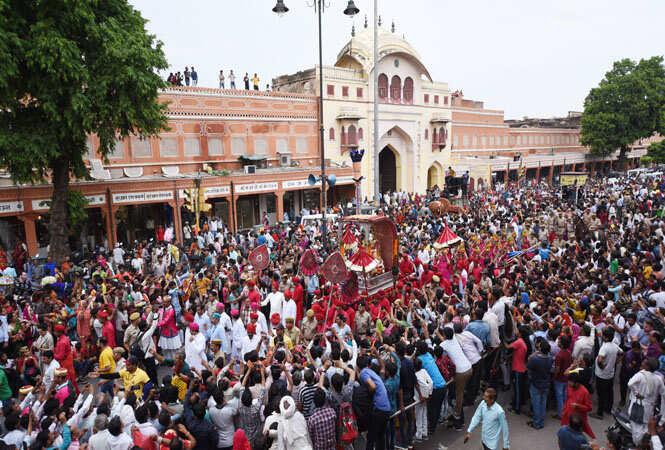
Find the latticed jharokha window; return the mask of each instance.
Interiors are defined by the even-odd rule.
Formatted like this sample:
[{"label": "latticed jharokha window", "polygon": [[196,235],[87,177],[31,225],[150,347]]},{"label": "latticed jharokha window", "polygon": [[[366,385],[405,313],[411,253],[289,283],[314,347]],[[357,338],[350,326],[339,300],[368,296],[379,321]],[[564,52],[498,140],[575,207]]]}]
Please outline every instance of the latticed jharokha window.
[{"label": "latticed jharokha window", "polygon": [[383,100],[387,99],[388,93],[388,79],[386,75],[384,74],[380,74],[378,78],[378,90],[379,98]]},{"label": "latticed jharokha window", "polygon": [[413,101],[414,85],[413,80],[411,77],[407,77],[404,82],[403,95],[403,96],[405,103],[411,104]]}]

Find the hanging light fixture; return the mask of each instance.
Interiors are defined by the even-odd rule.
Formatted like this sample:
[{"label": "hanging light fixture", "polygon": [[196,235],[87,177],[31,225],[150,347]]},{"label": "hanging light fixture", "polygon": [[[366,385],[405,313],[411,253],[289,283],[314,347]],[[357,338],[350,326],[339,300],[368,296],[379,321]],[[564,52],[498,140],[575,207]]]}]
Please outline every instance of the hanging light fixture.
[{"label": "hanging light fixture", "polygon": [[348,4],[344,12],[345,15],[353,17],[354,16],[359,12],[359,9],[355,5],[353,0],[349,0]]},{"label": "hanging light fixture", "polygon": [[284,4],[284,0],[277,0],[277,2],[275,6],[272,10],[273,12],[277,13],[279,17],[282,17],[285,13],[289,11],[289,8]]}]

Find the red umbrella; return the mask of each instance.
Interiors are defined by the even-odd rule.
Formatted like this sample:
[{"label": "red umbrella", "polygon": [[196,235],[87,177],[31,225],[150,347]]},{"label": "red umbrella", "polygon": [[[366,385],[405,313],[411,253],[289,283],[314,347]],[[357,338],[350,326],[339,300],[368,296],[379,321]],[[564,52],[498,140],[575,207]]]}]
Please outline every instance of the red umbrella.
[{"label": "red umbrella", "polygon": [[341,241],[344,247],[347,248],[352,249],[352,250],[356,248],[358,244],[358,240],[356,236],[351,232],[350,227],[347,227],[346,231],[342,237]]},{"label": "red umbrella", "polygon": [[376,268],[379,264],[379,261],[372,256],[365,248],[361,247],[358,251],[347,260],[346,264],[349,269],[353,271],[367,273],[365,272],[370,272]]},{"label": "red umbrella", "polygon": [[458,243],[463,242],[463,239],[458,236],[446,225],[444,225],[444,229],[434,244],[433,243],[434,248],[439,249],[452,246]]}]

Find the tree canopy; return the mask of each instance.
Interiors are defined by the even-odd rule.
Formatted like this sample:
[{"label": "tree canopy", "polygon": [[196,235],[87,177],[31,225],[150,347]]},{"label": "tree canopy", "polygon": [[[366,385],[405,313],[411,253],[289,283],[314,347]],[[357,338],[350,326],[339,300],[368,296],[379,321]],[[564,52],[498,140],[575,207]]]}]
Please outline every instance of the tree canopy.
[{"label": "tree canopy", "polygon": [[54,187],[51,205],[50,252],[58,262],[67,254],[67,204],[70,176],[81,180],[89,175],[83,159],[87,151],[86,138],[93,134],[99,137],[99,154],[103,159],[113,150],[116,139],[132,135],[144,137],[155,136],[166,126],[166,105],[158,103],[158,92],[165,84],[156,71],[167,67],[161,43],[145,30],[146,20],[125,0],[0,0],[0,94],[0,166],[7,168],[15,182],[52,182]]},{"label": "tree canopy", "polygon": [[662,141],[651,143],[647,150],[647,156],[650,162],[654,162],[660,164],[665,162],[665,140]]},{"label": "tree canopy", "polygon": [[581,122],[581,143],[590,147],[592,153],[601,156],[607,156],[619,149],[622,157],[637,140],[651,136],[655,132],[661,133],[665,132],[665,69],[662,56],[641,60],[637,63],[629,59],[625,59],[615,62],[611,71],[607,72],[598,87],[592,88],[585,100],[584,111]]}]

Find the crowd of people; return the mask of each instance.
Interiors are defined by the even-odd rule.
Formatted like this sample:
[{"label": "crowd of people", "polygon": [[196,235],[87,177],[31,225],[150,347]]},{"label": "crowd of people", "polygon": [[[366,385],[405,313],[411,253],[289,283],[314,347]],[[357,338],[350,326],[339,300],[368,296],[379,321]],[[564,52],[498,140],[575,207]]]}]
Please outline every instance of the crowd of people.
[{"label": "crowd of people", "polygon": [[[187,65],[183,72],[171,72],[167,78],[166,81],[169,86],[198,86],[198,75],[193,65],[190,69]],[[226,89],[228,79],[228,88],[233,90],[237,89],[236,84],[236,76],[231,69],[229,73],[225,75],[223,70],[220,70],[218,75],[219,89]],[[251,78],[248,72],[246,72],[243,78],[243,82],[244,90],[248,90],[252,89],[257,91],[261,88],[259,86],[260,80],[256,72]],[[265,90],[270,92],[270,84],[266,84]]]},{"label": "crowd of people", "polygon": [[[438,218],[426,207],[433,196],[398,193],[385,196],[377,213],[391,218],[398,230],[393,284],[370,296],[350,283],[333,284],[315,270],[304,276],[301,255],[312,248],[321,263],[340,246],[338,235],[331,230],[329,248],[324,248],[320,228],[287,224],[234,235],[218,219],[188,234],[186,244],[144,242],[120,251],[101,252],[83,264],[47,262],[41,281],[15,266],[16,288],[3,297],[0,318],[0,361],[1,441],[7,448],[54,449],[146,449],[361,449],[410,448],[431,437],[441,425],[464,434],[464,441],[480,426],[483,447],[494,450],[510,448],[507,415],[528,416],[531,428],[541,430],[547,421],[557,421],[559,448],[660,449],[665,402],[665,324],[663,179],[623,179],[613,186],[593,181],[580,189],[576,204],[564,202],[558,189],[542,185],[469,193],[468,206],[462,213]],[[613,413],[615,405],[625,408],[629,429],[595,437],[589,422]],[[270,264],[259,271],[248,261],[251,251],[265,244]],[[351,226],[362,248],[377,238]],[[461,238],[440,249],[442,233]],[[501,406],[496,397],[510,392],[510,405]],[[40,289],[17,288],[37,281]],[[201,237],[212,232],[212,243]]]}]

